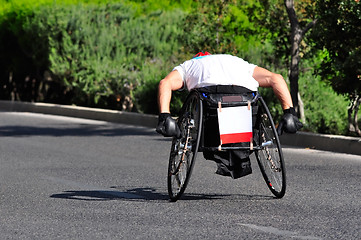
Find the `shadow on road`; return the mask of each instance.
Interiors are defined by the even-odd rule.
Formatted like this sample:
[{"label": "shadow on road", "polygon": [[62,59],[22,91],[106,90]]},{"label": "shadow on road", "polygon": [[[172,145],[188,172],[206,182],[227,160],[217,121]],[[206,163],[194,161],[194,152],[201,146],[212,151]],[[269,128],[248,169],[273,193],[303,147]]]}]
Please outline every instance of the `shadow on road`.
[{"label": "shadow on road", "polygon": [[54,136],[58,137],[65,136],[110,136],[108,137],[116,136],[139,135],[157,135],[155,130],[147,128],[135,127],[112,124],[106,125],[95,125],[97,126],[83,124],[78,127],[67,128],[66,125],[57,125],[57,127],[44,127],[22,126],[0,126],[0,136],[9,137],[15,137],[22,136],[20,137],[33,136]]},{"label": "shadow on road", "polygon": [[[80,191],[66,191],[62,193],[58,194],[51,195],[50,198],[70,199],[74,200],[93,201],[125,200],[130,201],[168,201],[169,199],[168,194],[164,192],[159,191],[154,188],[133,188],[126,190],[102,190]],[[275,198],[270,196],[256,195],[251,195],[229,194],[203,194],[186,193],[180,198],[184,201],[195,200],[270,200]],[[120,187],[110,187],[114,189],[118,189]]]}]

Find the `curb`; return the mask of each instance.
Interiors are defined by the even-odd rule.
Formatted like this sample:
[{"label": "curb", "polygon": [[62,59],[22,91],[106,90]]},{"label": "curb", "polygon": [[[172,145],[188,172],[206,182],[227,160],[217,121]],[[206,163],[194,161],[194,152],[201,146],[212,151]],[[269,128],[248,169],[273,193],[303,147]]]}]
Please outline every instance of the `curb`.
[{"label": "curb", "polygon": [[21,112],[30,112],[39,113],[81,118],[119,123],[142,126],[146,127],[155,128],[157,121],[157,116],[153,115],[118,111],[84,107],[73,106],[53,104],[41,103],[32,103],[9,101],[0,100],[0,110],[4,111]]},{"label": "curb", "polygon": [[[111,122],[155,128],[157,121],[157,116],[155,115],[135,113],[84,107],[72,106],[55,104],[41,103],[31,103],[10,101],[0,100],[0,111],[29,112],[39,113],[81,118]],[[361,138],[335,135],[318,134],[303,132],[299,132],[295,134],[283,134],[280,138],[282,145],[322,150],[350,154],[361,155]]]},{"label": "curb", "polygon": [[301,147],[302,148],[306,148],[322,150],[334,152],[361,155],[361,138],[336,135],[319,134],[304,132],[298,132],[295,134],[283,134],[280,138],[281,143],[284,145]]}]

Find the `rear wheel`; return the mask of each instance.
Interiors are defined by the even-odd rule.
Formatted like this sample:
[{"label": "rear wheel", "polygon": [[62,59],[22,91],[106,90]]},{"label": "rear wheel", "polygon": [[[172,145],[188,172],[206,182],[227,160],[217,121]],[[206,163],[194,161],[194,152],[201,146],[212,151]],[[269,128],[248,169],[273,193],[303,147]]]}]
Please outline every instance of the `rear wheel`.
[{"label": "rear wheel", "polygon": [[256,151],[255,153],[260,169],[265,180],[267,185],[271,191],[277,198],[281,198],[285,195],[286,187],[286,175],[283,155],[282,150],[277,132],[271,115],[267,106],[261,97],[258,102],[258,110],[256,123],[254,136],[254,140],[258,146],[262,146],[261,150]]},{"label": "rear wheel", "polygon": [[177,201],[185,191],[190,178],[198,150],[201,135],[203,111],[202,104],[197,92],[191,92],[184,103],[178,119],[177,123],[182,133],[181,139],[173,138],[170,154],[168,170],[168,192],[171,201]]}]

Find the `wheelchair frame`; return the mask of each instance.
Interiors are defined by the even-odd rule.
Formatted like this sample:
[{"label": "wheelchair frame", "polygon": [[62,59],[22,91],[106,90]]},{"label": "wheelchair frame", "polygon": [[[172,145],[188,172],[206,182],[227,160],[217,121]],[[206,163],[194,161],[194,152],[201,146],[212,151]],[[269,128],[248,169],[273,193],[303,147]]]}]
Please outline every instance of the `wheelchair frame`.
[{"label": "wheelchair frame", "polygon": [[[253,141],[247,146],[204,146],[204,107],[206,99],[203,93],[200,89],[194,89],[189,94],[182,108],[177,121],[179,127],[182,132],[182,137],[179,139],[173,137],[168,168],[168,190],[170,201],[176,201],[181,197],[185,190],[189,181],[196,158],[198,152],[207,151],[248,150],[255,153],[257,161],[264,179],[270,191],[274,194],[276,198],[282,198],[286,190],[286,174],[282,150],[275,126],[272,117],[266,104],[259,92],[253,92],[253,99],[246,101],[241,101],[223,102],[219,103],[222,107],[248,106],[247,105],[257,106],[256,118],[253,128]],[[240,93],[232,93],[236,96]]]}]

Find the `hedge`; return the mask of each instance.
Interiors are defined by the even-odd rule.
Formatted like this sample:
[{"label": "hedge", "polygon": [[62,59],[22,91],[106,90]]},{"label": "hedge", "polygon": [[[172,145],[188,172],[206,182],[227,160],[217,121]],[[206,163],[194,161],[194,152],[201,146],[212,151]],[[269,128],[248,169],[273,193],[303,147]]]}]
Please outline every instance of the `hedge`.
[{"label": "hedge", "polygon": [[[112,108],[130,111],[134,110],[143,111],[140,103],[134,101],[133,95],[136,88],[149,81],[159,81],[162,75],[172,67],[165,64],[176,61],[173,55],[179,48],[178,38],[182,31],[180,26],[183,15],[182,11],[154,12],[145,16],[138,16],[133,8],[120,3],[114,3],[106,5],[52,4],[43,5],[33,9],[20,16],[12,11],[5,17],[8,21],[2,21],[0,27],[2,54],[0,60],[0,67],[6,70],[1,77],[2,88],[1,97],[25,101],[41,101]],[[140,88],[138,95],[141,100],[144,88]]]},{"label": "hedge", "polygon": [[[187,59],[199,50],[209,50],[198,48],[210,47],[214,53],[233,53],[252,61],[257,64],[280,73],[286,78],[287,69],[273,69],[272,61],[268,60],[272,53],[273,48],[266,39],[261,41],[255,24],[247,13],[259,5],[246,5],[240,2],[222,10],[222,14],[218,16],[211,6],[205,8],[203,13],[192,7],[196,1],[184,0],[173,1],[165,0],[133,1],[129,0],[120,1],[82,0],[67,0],[63,1],[45,0],[0,0],[0,98],[22,101],[48,102],[150,113],[157,114],[157,86],[159,81],[177,64]],[[347,100],[333,92],[331,88],[313,76],[311,70],[300,74],[300,93],[305,105],[306,122],[304,130],[326,133],[345,134],[347,123]],[[277,121],[282,114],[279,103],[270,89],[261,89],[262,93],[266,99],[272,113]],[[170,110],[176,114],[187,92],[175,92]],[[211,27],[215,17],[221,17],[222,27]],[[314,63],[302,61],[302,69],[313,68]],[[217,41],[211,41],[216,35]]]}]

